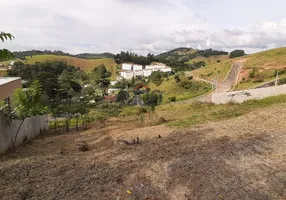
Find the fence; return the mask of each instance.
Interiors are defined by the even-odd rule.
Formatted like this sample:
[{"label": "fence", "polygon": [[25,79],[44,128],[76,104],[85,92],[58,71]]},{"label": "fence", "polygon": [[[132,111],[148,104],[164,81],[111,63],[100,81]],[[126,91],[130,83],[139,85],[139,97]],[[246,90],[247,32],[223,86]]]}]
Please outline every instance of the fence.
[{"label": "fence", "polygon": [[[25,139],[30,140],[34,138],[38,135],[43,131],[48,129],[48,116],[44,115],[45,116],[35,116],[25,119],[19,131],[15,144],[18,145],[22,143]],[[0,112],[0,153],[4,153],[11,145],[13,140],[14,140],[18,128],[22,121],[18,120],[11,120],[6,116],[5,116],[3,112]]]},{"label": "fence", "polygon": [[219,93],[215,94],[212,95],[212,102],[216,104],[225,104],[229,102],[241,103],[248,100],[255,99],[261,99],[272,96],[277,96],[282,94],[286,94],[286,83],[285,85],[270,87],[265,88],[261,88],[246,90],[230,92]]}]

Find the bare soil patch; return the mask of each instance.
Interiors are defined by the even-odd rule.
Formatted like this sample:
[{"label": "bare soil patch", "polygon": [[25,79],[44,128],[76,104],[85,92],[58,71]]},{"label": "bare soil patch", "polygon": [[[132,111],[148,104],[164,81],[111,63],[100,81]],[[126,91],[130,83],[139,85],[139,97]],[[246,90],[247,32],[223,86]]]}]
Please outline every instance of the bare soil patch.
[{"label": "bare soil patch", "polygon": [[[181,130],[176,130],[163,126],[138,127],[136,123],[114,120],[107,122],[106,126],[100,128],[96,126],[89,130],[81,132],[74,132],[59,135],[55,134],[42,136],[35,140],[30,144],[18,148],[16,153],[7,154],[0,157],[0,196],[4,199],[141,199],[257,199],[285,199],[286,169],[286,113],[285,104],[257,111],[244,116],[218,123],[211,123]],[[132,139],[137,137],[142,138],[143,142],[137,145],[126,145],[118,142],[119,139]],[[91,149],[84,152],[79,150],[78,146],[84,140]]]}]

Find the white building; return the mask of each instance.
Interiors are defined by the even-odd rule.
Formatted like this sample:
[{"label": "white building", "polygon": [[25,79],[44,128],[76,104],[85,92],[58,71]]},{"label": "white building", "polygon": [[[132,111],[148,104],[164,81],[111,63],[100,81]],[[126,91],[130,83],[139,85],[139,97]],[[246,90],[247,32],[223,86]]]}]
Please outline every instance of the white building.
[{"label": "white building", "polygon": [[132,64],[123,63],[122,66],[122,70],[127,70],[131,71],[132,69]]},{"label": "white building", "polygon": [[133,65],[133,69],[134,71],[143,70],[143,66],[141,65]]},{"label": "white building", "polygon": [[122,71],[120,75],[122,75],[120,76],[126,79],[132,79],[134,75],[134,72],[132,71]]},{"label": "white building", "polygon": [[143,76],[146,77],[151,76],[152,72],[152,70],[148,69],[144,69],[143,72]]},{"label": "white building", "polygon": [[172,69],[168,67],[159,69],[160,71],[165,72],[172,72]]},{"label": "white building", "polygon": [[135,77],[138,76],[143,76],[143,70],[137,70],[139,71],[134,71],[134,75]]},{"label": "white building", "polygon": [[146,65],[144,70],[142,65],[130,64],[125,63],[123,64],[122,65],[122,72],[120,73],[121,77],[125,78],[126,79],[132,79],[133,77],[140,76],[148,77],[149,76],[155,71],[170,72],[172,71],[171,68],[162,63],[154,63],[151,65]]}]

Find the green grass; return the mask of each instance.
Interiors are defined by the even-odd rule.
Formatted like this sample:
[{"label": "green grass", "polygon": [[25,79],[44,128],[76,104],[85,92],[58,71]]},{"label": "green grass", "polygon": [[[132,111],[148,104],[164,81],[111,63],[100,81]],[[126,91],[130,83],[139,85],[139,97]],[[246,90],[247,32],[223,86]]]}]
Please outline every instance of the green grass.
[{"label": "green grass", "polygon": [[[256,83],[251,80],[246,81],[244,82],[240,82],[237,86],[236,84],[235,90],[243,90],[248,89],[255,88],[264,84],[268,82],[275,81],[275,77],[272,77],[263,79],[265,81],[258,83]],[[280,79],[286,78],[286,74],[282,74],[284,75],[279,76],[279,80]]]},{"label": "green grass", "polygon": [[[275,79],[275,73],[276,69],[282,69],[280,70],[286,69],[286,48],[276,48],[278,49],[274,49],[253,54],[244,57],[247,58],[247,59],[243,66],[243,70],[245,70],[245,72],[242,71],[242,78],[244,78],[244,80],[240,82],[236,88],[237,90],[242,89],[246,89],[261,85],[261,83],[255,83],[252,81],[257,80],[263,80],[263,82],[267,82],[273,80],[271,79]],[[254,78],[250,78],[248,73],[255,69],[255,76]],[[283,75],[280,76],[284,76],[284,73]]]},{"label": "green grass", "polygon": [[[66,62],[67,64],[79,67],[84,71],[88,72],[92,70],[95,67],[101,64],[104,64],[109,71],[111,71],[112,75],[111,80],[115,80],[116,78],[116,64],[113,59],[109,58],[93,59],[85,59],[68,56],[48,55],[37,55],[30,57],[25,57],[28,59],[23,62],[26,64],[33,64],[37,62],[53,61],[57,61]],[[11,62],[12,61],[5,61],[4,64],[6,63],[7,64]]]},{"label": "green grass", "polygon": [[160,106],[157,110],[159,115],[170,121],[168,125],[172,127],[188,127],[209,122],[213,122],[232,118],[246,114],[257,109],[264,108],[275,104],[286,103],[286,95],[281,95],[279,96],[271,97],[260,100],[250,100],[245,102],[241,104],[234,104],[216,105],[208,103],[203,103],[181,104],[168,104]]},{"label": "green grass", "polygon": [[252,54],[245,57],[249,59],[245,62],[245,63],[243,68],[246,69],[257,67],[258,69],[268,67],[272,68],[276,67],[281,66],[281,65],[286,67],[286,47],[283,48],[279,48],[261,52],[254,54]]},{"label": "green grass", "polygon": [[211,62],[204,67],[192,71],[192,75],[198,77],[203,78],[201,79],[211,80],[217,76],[218,74],[219,81],[223,81],[227,75],[232,65],[233,61],[234,60],[228,59],[224,59],[226,60],[221,60],[220,64],[215,61],[216,62]]},{"label": "green grass", "polygon": [[218,60],[223,61],[228,60],[229,58],[229,56],[227,55],[220,55],[216,56],[211,56],[207,58],[208,57],[197,57],[193,59],[189,60],[189,62],[187,63],[192,64],[194,62],[204,61],[207,64],[205,65],[209,65],[216,64]]},{"label": "green grass", "polygon": [[157,87],[154,83],[150,83],[149,86],[151,89],[152,90],[161,90],[159,91],[163,92],[163,100],[162,104],[164,104],[168,103],[168,99],[173,96],[176,97],[176,101],[180,101],[190,99],[204,94],[211,90],[211,88],[209,84],[200,82],[195,82],[194,80],[194,84],[199,84],[200,89],[186,89],[178,85],[178,83],[176,83],[173,76],[171,76],[168,81],[166,79],[158,86]]}]

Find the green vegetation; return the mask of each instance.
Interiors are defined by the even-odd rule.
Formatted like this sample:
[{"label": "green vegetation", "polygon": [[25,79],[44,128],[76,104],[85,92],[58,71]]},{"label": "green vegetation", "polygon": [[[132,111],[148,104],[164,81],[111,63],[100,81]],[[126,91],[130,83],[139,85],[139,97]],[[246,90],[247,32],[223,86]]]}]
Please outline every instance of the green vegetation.
[{"label": "green vegetation", "polygon": [[[219,81],[223,81],[226,77],[233,63],[233,61],[229,59],[224,59],[226,60],[221,59],[221,62],[210,62],[210,64],[207,64],[206,67],[200,68],[193,71],[192,72],[191,74],[196,77],[199,77],[203,79],[208,80],[210,81],[218,76]],[[211,59],[215,60],[214,58]]]},{"label": "green vegetation", "polygon": [[227,119],[235,117],[246,114],[257,109],[264,108],[273,105],[286,102],[286,95],[280,95],[282,96],[271,97],[260,100],[250,100],[245,102],[241,104],[234,104],[232,103],[224,105],[216,105],[208,103],[203,103],[195,102],[191,104],[170,104],[162,105],[158,107],[158,114],[166,119],[170,121],[169,125],[175,127],[187,127],[214,121],[218,121]]},{"label": "green vegetation", "polygon": [[[26,57],[26,60],[21,61],[25,64],[34,64],[38,62],[48,62],[46,61],[52,62],[56,61],[60,62],[64,62],[68,65],[78,67],[82,70],[86,72],[90,72],[96,66],[102,65],[102,64],[106,66],[107,70],[111,72],[112,76],[111,75],[111,80],[115,80],[116,78],[116,63],[111,58],[93,59],[86,59],[74,57],[63,55],[64,56],[56,55],[37,55],[30,57]],[[3,62],[2,63],[8,65],[11,61],[12,60]]]},{"label": "green vegetation", "polygon": [[231,52],[230,51],[230,56],[228,57],[232,58],[241,57],[245,55],[245,54],[244,50],[235,50]]},{"label": "green vegetation", "polygon": [[[13,57],[13,55],[9,50],[5,49],[0,49],[0,61],[2,60],[9,59]],[[5,40],[9,40],[10,38],[10,40],[14,39],[14,36],[12,34],[3,32],[0,32],[0,39],[3,43]]]},{"label": "green vegetation", "polygon": [[44,101],[43,97],[40,83],[38,81],[34,81],[31,85],[29,89],[25,91],[21,89],[16,90],[14,96],[16,108],[15,112],[13,117],[18,119],[21,120],[19,127],[17,127],[17,131],[14,138],[13,139],[11,145],[11,149],[15,149],[18,134],[22,125],[27,118],[33,116],[46,114],[48,112],[48,108],[44,105]]},{"label": "green vegetation", "polygon": [[254,54],[249,55],[245,57],[246,59],[245,63],[243,65],[241,80],[239,84],[237,85],[236,90],[245,89],[255,87],[267,82],[272,81],[274,81],[278,70],[279,76],[281,78],[285,77],[286,71],[286,48],[276,48],[278,49],[274,49]]},{"label": "green vegetation", "polygon": [[162,92],[163,96],[163,102],[161,103],[165,104],[169,102],[171,97],[176,97],[176,101],[180,101],[190,99],[204,94],[211,90],[211,86],[209,84],[195,81],[193,80],[188,80],[188,78],[182,75],[179,77],[180,81],[179,82],[175,80],[176,75],[168,78],[165,78],[163,82],[158,86],[154,83],[150,83],[149,86],[152,90],[158,90]]}]

